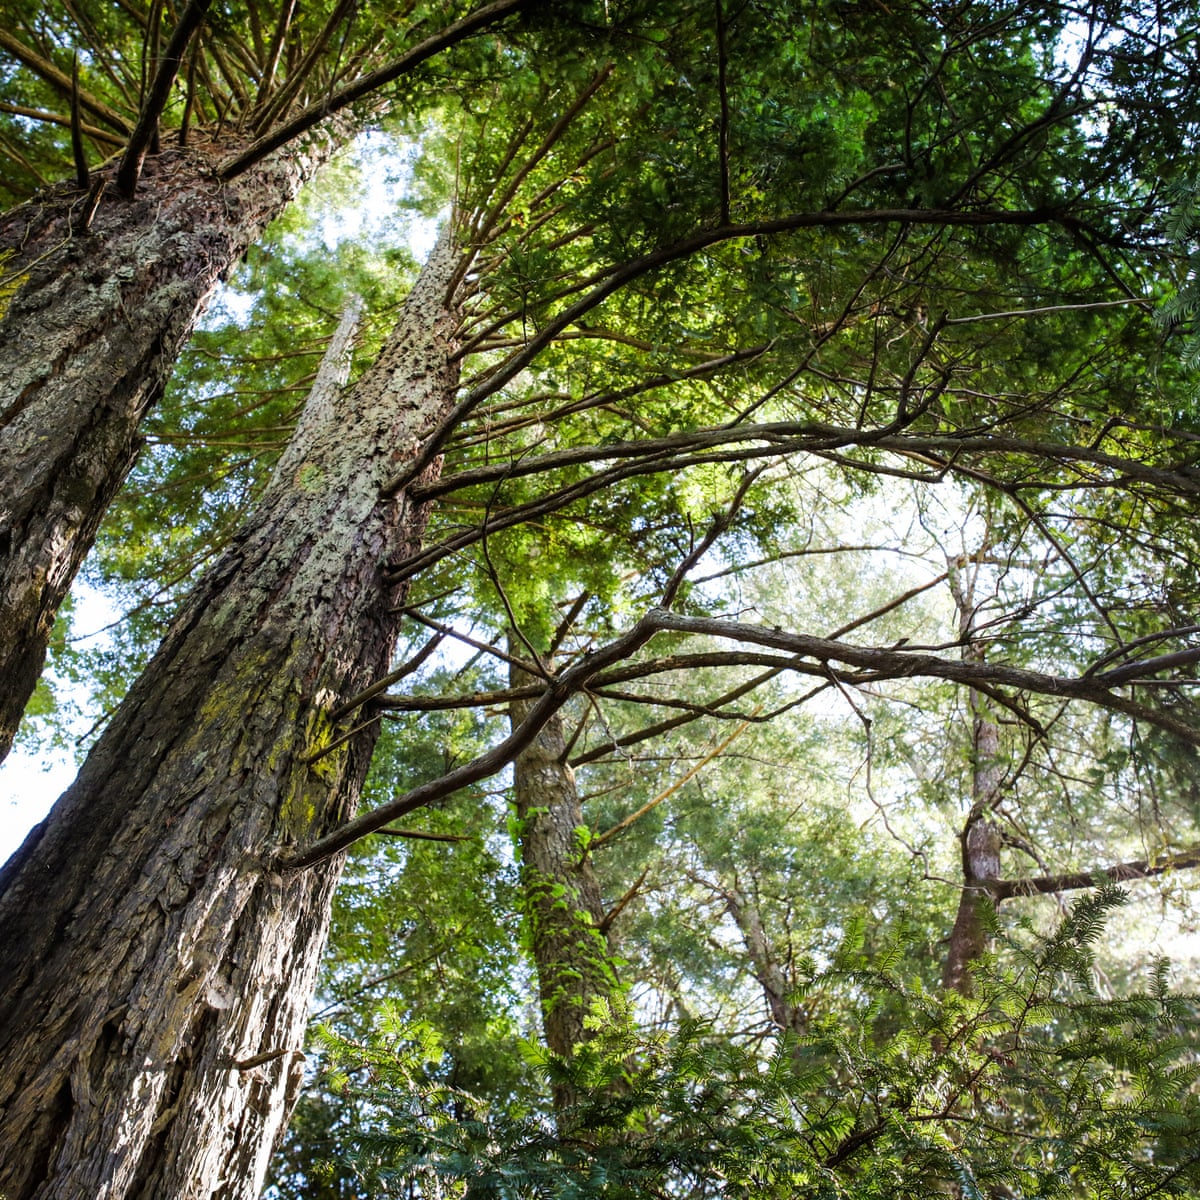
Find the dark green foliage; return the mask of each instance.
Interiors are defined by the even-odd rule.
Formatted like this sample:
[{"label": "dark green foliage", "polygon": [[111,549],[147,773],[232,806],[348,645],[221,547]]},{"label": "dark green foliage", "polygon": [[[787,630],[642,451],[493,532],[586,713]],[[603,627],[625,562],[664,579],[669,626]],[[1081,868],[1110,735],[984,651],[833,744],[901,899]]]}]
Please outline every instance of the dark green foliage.
[{"label": "dark green foliage", "polygon": [[[547,1080],[565,1075],[584,1098],[563,1135],[524,1101],[468,1094],[438,1079],[438,1048],[418,1031],[377,1036],[371,1043],[330,1042],[330,1074],[371,1118],[341,1141],[361,1193],[518,1198],[692,1196],[847,1198],[961,1196],[1113,1197],[1192,1196],[1200,1186],[1200,1098],[1196,1090],[1194,1000],[1171,994],[1162,967],[1145,991],[1116,1002],[1098,999],[1092,981],[1094,945],[1121,893],[1112,889],[1079,902],[1052,936],[1027,935],[981,974],[978,997],[937,996],[907,979],[902,947],[866,957],[851,939],[811,985],[839,989],[851,982],[860,997],[816,1023],[811,1034],[765,1046],[734,1040],[705,1022],[684,1022],[671,1035],[637,1039],[597,1014],[598,1035],[569,1065],[532,1055]],[[607,1087],[615,1076],[626,1081],[622,1091]]]}]

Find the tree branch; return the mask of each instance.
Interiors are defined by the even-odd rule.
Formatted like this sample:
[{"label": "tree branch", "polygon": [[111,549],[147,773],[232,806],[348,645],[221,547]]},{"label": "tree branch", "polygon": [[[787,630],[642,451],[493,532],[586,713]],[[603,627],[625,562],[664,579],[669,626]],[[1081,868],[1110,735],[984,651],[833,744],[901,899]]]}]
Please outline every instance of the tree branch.
[{"label": "tree branch", "polygon": [[548,319],[522,350],[475,388],[470,389],[451,411],[407,470],[384,487],[385,494],[393,494],[419,475],[440,452],[453,431],[477,405],[515,378],[565,329],[623,287],[643,275],[727,241],[769,236],[809,228],[838,228],[857,225],[894,224],[981,227],[996,225],[1026,227],[1054,223],[1075,223],[1065,210],[1056,206],[1025,210],[904,208],[871,210],[806,212],[764,221],[725,225],[696,232],[671,244],[607,270],[583,297]]},{"label": "tree branch", "polygon": [[1078,872],[1010,880],[997,880],[985,885],[996,903],[1015,897],[1049,894],[1100,886],[1108,882],[1121,882],[1156,877],[1175,870],[1186,870],[1200,867],[1200,847],[1174,854],[1168,854],[1158,861],[1140,860],[1118,864],[1091,872]]},{"label": "tree branch", "polygon": [[131,134],[116,176],[118,193],[127,199],[132,197],[148,150],[157,133],[159,120],[170,96],[170,92],[188,45],[203,21],[212,0],[190,0],[180,19],[160,60],[154,79],[145,99],[136,125]]},{"label": "tree branch", "polygon": [[[71,78],[48,60],[37,54],[4,28],[0,26],[0,50],[6,51],[51,85],[68,101],[72,95]],[[79,104],[111,127],[126,135],[130,134],[130,126],[122,117],[107,105],[83,89],[78,89]]]},{"label": "tree branch", "polygon": [[388,65],[367,75],[307,108],[290,121],[259,138],[240,154],[222,166],[219,173],[224,180],[233,179],[282,146],[307,132],[326,118],[405,75],[430,58],[462,41],[482,29],[523,8],[530,0],[497,0],[434,34]]}]

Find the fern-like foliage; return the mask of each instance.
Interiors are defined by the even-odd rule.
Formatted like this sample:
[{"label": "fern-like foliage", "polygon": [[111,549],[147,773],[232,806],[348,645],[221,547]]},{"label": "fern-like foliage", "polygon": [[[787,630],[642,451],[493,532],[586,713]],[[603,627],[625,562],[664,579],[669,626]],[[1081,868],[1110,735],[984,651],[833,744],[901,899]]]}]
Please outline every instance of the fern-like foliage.
[{"label": "fern-like foliage", "polygon": [[702,1021],[684,1022],[668,1033],[634,1034],[625,1014],[595,1020],[594,1037],[566,1063],[531,1045],[526,1052],[547,1086],[565,1082],[582,1099],[574,1109],[555,1114],[528,1098],[469,1096],[438,1077],[438,1048],[421,1029],[388,1028],[369,1046],[327,1038],[329,1083],[355,1099],[360,1121],[340,1145],[341,1196],[455,1197],[464,1200],[623,1200],[677,1196],[750,1200],[926,1200],[930,1197],[1121,1200],[1200,1196],[1200,1106],[1196,999],[1171,993],[1165,964],[1156,970],[1144,991],[1119,1000],[1102,999],[1093,984],[1093,948],[1122,892],[1110,887],[1078,901],[1052,935],[1023,931],[978,970],[975,997],[935,993],[903,976],[902,954],[863,955],[851,940],[827,972],[858,1000],[820,1020],[806,1036],[772,1042],[730,1038]]}]

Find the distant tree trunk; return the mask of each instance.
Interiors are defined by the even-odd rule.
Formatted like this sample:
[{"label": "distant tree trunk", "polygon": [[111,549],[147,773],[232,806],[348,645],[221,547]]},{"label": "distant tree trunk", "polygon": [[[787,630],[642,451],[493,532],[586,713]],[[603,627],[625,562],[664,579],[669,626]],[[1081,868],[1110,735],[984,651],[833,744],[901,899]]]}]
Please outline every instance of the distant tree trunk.
[{"label": "distant tree trunk", "polygon": [[[567,751],[561,718],[554,716],[514,762],[514,786],[522,887],[539,987],[544,1033],[549,1049],[566,1060],[589,1035],[584,1023],[594,1001],[612,998],[617,986],[609,942],[602,926],[605,909],[591,862],[579,843],[578,831],[585,822],[574,774],[566,760]],[[524,718],[533,701],[513,701],[509,716],[514,726]],[[509,673],[512,687],[526,686],[535,679],[514,665]],[[557,1108],[567,1107],[578,1098],[559,1087],[555,1096]],[[510,641],[514,653],[525,648]]]},{"label": "distant tree trunk", "polygon": [[751,970],[762,991],[771,1022],[779,1031],[799,1034],[807,1031],[808,1015],[803,1006],[794,1002],[792,997],[795,987],[783,965],[777,960],[762,922],[761,914],[756,898],[746,894],[736,883],[732,886],[720,888],[719,893],[724,900],[729,913],[738,928],[750,962]]},{"label": "distant tree trunk", "polygon": [[[1000,878],[1001,829],[990,819],[1000,802],[1004,775],[999,726],[990,714],[986,698],[973,689],[968,692],[968,711],[971,721],[971,806],[960,837],[963,884],[943,966],[942,987],[970,996],[973,990],[971,964],[986,951],[996,904],[990,885]],[[975,563],[950,563],[950,582],[956,605],[964,660],[984,662],[984,651],[976,636],[975,621],[977,611],[973,575],[967,574]]]},{"label": "distant tree trunk", "polygon": [[418,432],[447,411],[458,380],[449,357],[458,320],[445,301],[455,252],[445,236],[424,269],[380,358],[323,420],[304,420],[309,443],[270,484],[259,508],[196,589],[69,790],[0,874],[0,1193],[10,1200],[248,1200],[257,1196],[272,1148],[300,1084],[304,1024],[341,859],[282,876],[272,868],[274,852],[326,833],[354,810],[375,736],[374,722],[334,743],[362,723],[361,713],[331,714],[389,668],[400,597],[380,581],[384,564],[417,548],[425,515],[403,495],[381,498],[381,488],[415,452]]},{"label": "distant tree trunk", "polygon": [[0,761],[5,757],[42,667],[53,621],[114,494],[127,474],[139,450],[138,424],[164,388],[177,354],[218,283],[351,129],[347,123],[288,146],[228,184],[216,178],[217,159],[231,152],[230,140],[171,148],[147,161],[134,200],[117,197],[110,167],[94,176],[106,184],[90,223],[87,215],[95,197],[66,184],[0,216]]}]

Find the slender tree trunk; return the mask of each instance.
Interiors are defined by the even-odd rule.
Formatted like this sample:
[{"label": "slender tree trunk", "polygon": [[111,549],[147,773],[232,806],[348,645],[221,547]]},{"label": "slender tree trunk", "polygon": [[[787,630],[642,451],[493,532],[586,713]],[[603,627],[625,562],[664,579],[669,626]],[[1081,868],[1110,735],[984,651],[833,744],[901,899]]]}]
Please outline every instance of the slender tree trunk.
[{"label": "slender tree trunk", "polygon": [[354,810],[376,731],[372,723],[334,744],[362,720],[360,713],[333,720],[332,712],[389,668],[400,598],[381,582],[381,565],[416,548],[425,518],[404,496],[381,500],[381,487],[412,457],[420,430],[448,410],[457,380],[449,357],[457,321],[444,298],[455,260],[449,238],[442,239],[418,281],[380,358],[324,420],[304,421],[309,443],[271,483],[258,510],[197,588],[70,788],[0,875],[0,1193],[10,1200],[230,1200],[257,1197],[272,1147],[300,1083],[303,1028],[341,859],[282,876],[272,868],[275,852],[325,833]]},{"label": "slender tree trunk", "polygon": [[[590,1037],[584,1022],[594,1002],[611,998],[618,987],[609,944],[602,927],[605,909],[590,859],[579,844],[578,830],[585,825],[582,807],[573,771],[566,761],[567,753],[562,721],[555,715],[514,762],[514,786],[522,887],[539,987],[544,1032],[548,1048],[561,1058],[570,1059],[576,1046]],[[525,717],[533,701],[513,701],[509,718],[515,726]],[[534,682],[533,677],[514,666],[509,675],[514,688]],[[557,1109],[569,1107],[577,1098],[564,1088],[557,1088],[555,1098]],[[514,652],[524,648],[510,642]]]},{"label": "slender tree trunk", "polygon": [[[968,711],[972,725],[971,750],[971,806],[960,837],[963,884],[943,966],[942,987],[969,996],[973,991],[971,964],[986,951],[995,911],[995,900],[990,885],[1000,878],[1001,832],[991,817],[1000,802],[1004,775],[999,726],[990,714],[987,699],[973,688],[968,694]],[[974,564],[950,564],[950,582],[956,605],[964,660],[984,662],[984,651],[975,635],[976,608],[973,576],[964,577]]]},{"label": "slender tree trunk", "polygon": [[782,1032],[801,1034],[807,1030],[808,1015],[803,1006],[795,1003],[790,997],[796,987],[790,980],[784,966],[777,961],[764,927],[756,898],[747,895],[736,884],[720,891],[728,910],[739,930],[750,961],[751,969],[763,993],[771,1023]]},{"label": "slender tree trunk", "polygon": [[345,123],[285,148],[229,184],[216,179],[215,163],[232,149],[227,141],[172,148],[147,161],[136,195],[130,202],[116,196],[112,165],[95,176],[106,185],[91,219],[95,195],[64,185],[0,217],[0,563],[0,761],[6,755],[41,670],[55,614],[95,536],[99,522],[139,451],[138,424],[161,392],[177,355],[217,284],[351,130]]}]

